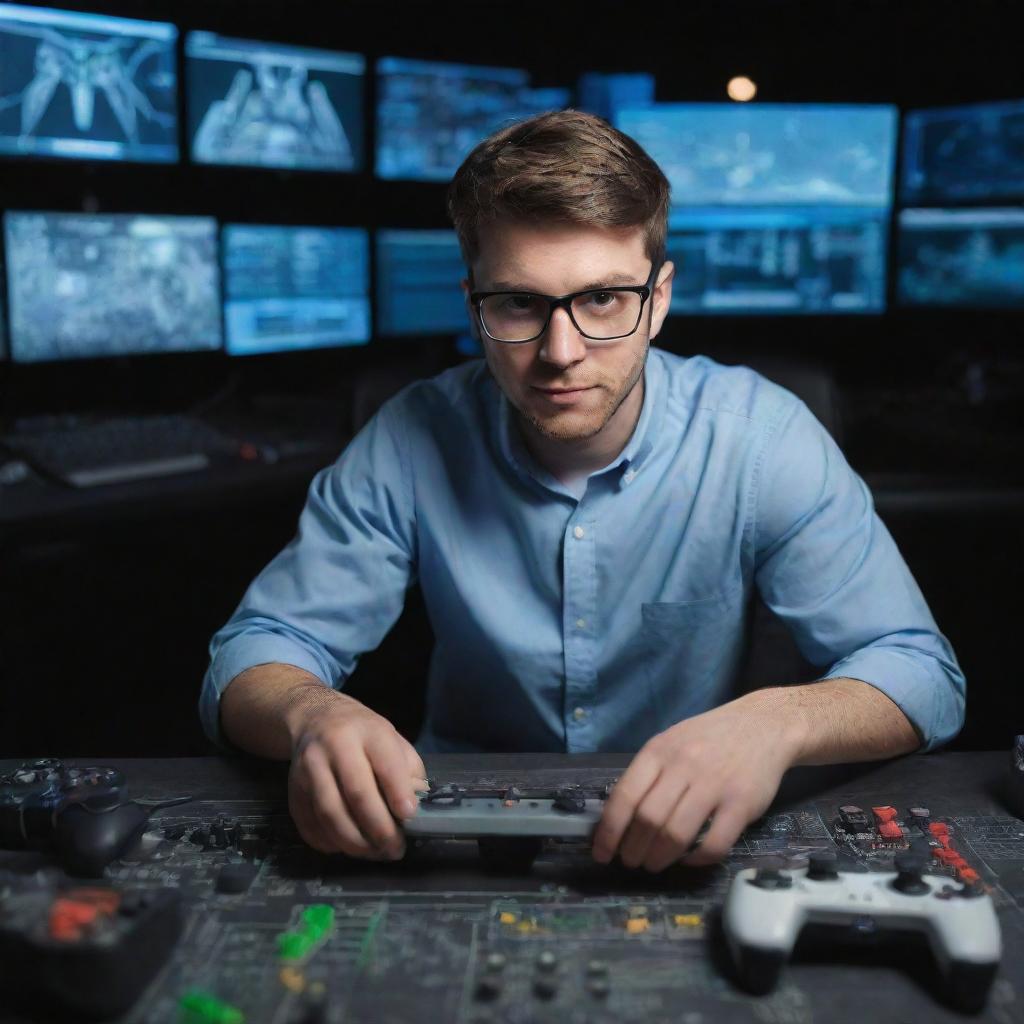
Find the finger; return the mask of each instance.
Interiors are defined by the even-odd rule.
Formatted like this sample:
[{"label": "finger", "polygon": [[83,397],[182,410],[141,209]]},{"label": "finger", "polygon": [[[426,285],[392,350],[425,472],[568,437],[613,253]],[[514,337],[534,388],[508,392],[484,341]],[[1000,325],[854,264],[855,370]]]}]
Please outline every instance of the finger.
[{"label": "finger", "polygon": [[399,735],[399,739],[402,746],[405,758],[410,774],[417,783],[422,782],[427,783],[427,772],[423,761],[413,745]]},{"label": "finger", "polygon": [[314,796],[310,805],[314,818],[330,845],[330,850],[340,850],[352,856],[372,856],[378,852],[362,831],[345,803],[337,778],[324,754],[319,749],[308,766],[314,785]]},{"label": "finger", "polygon": [[632,819],[634,810],[660,774],[660,765],[653,757],[645,756],[642,751],[632,762],[625,773],[612,790],[592,839],[592,851],[594,859],[600,863],[609,863],[618,849],[622,837]]},{"label": "finger", "polygon": [[342,800],[362,836],[380,852],[394,859],[400,857],[404,849],[404,839],[383,797],[373,768],[366,753],[361,749],[336,750],[333,764],[335,776],[338,782]]},{"label": "finger", "polygon": [[633,868],[644,864],[650,849],[661,833],[663,828],[689,787],[688,781],[679,779],[670,772],[662,772],[637,807],[620,844],[620,858],[625,866]]},{"label": "finger", "polygon": [[382,730],[373,735],[366,743],[366,753],[378,785],[390,814],[395,818],[405,819],[413,816],[419,808],[416,794],[416,783],[408,772],[408,761],[404,748],[406,741],[396,733]]},{"label": "finger", "polygon": [[702,826],[715,810],[717,796],[692,786],[678,802],[658,835],[648,849],[643,865],[648,871],[659,872],[686,854],[693,844]]},{"label": "finger", "polygon": [[681,862],[689,866],[705,866],[717,863],[727,856],[743,830],[752,818],[747,812],[744,805],[735,802],[721,805],[715,810],[712,824],[696,849],[684,857]]}]

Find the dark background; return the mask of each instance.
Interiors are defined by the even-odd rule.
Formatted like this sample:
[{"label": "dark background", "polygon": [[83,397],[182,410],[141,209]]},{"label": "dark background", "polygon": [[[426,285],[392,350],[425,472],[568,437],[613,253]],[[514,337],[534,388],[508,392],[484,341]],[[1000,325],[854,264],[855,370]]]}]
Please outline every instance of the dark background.
[{"label": "dark background", "polygon": [[[1022,312],[891,310],[881,315],[840,317],[677,317],[668,319],[658,344],[675,351],[752,364],[808,396],[875,491],[880,513],[900,545],[969,679],[968,723],[955,745],[965,749],[1004,746],[1024,725],[1015,654],[1024,532]],[[365,54],[368,64],[385,55],[530,68],[535,85],[573,85],[585,71],[650,71],[656,75],[658,101],[723,101],[729,77],[749,74],[765,102],[883,102],[909,108],[1024,97],[1021,22],[1014,2],[694,2],[684,4],[512,3],[108,2],[60,6],[175,22],[182,36],[190,28]],[[208,478],[123,489],[5,519],[0,489],[0,748],[6,756],[37,754],[132,756],[207,752],[194,712],[210,634],[228,618],[248,581],[291,536],[311,470],[228,488]],[[377,181],[371,167],[356,175],[217,167],[0,159],[2,208],[209,214],[226,221],[446,228],[443,185]],[[344,426],[355,424],[396,384],[458,362],[453,338],[375,340],[366,348],[231,360],[219,354],[94,361],[71,365],[0,366],[0,415],[7,422],[39,412],[187,408],[220,395],[284,394],[325,400]],[[416,729],[429,635],[414,591],[411,609],[383,649],[365,658],[349,691],[375,705],[409,733]],[[374,78],[368,73],[365,92],[366,154],[374,153]]]}]

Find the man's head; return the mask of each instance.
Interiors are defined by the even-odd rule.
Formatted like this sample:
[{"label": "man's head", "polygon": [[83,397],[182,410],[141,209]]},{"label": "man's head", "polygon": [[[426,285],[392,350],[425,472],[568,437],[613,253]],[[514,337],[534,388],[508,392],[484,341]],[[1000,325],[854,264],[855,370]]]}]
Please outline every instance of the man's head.
[{"label": "man's head", "polygon": [[[600,119],[574,110],[540,115],[500,131],[477,146],[456,173],[449,189],[448,206],[470,275],[463,284],[472,321],[482,341],[492,375],[528,425],[549,441],[584,442],[609,430],[630,433],[642,402],[642,390],[634,387],[641,378],[649,341],[659,332],[670,300],[672,265],[664,262],[669,186],[664,174],[636,143]],[[583,335],[603,332],[587,320],[588,310],[602,310],[614,301],[639,304],[642,296],[604,292],[572,302],[575,324],[566,307],[554,308],[546,328],[537,338],[517,345],[494,339],[506,336],[469,296],[476,293],[502,291],[561,296],[589,289],[647,285],[650,289],[634,332],[618,340],[598,342]],[[512,296],[506,307],[518,314],[532,300]]]}]

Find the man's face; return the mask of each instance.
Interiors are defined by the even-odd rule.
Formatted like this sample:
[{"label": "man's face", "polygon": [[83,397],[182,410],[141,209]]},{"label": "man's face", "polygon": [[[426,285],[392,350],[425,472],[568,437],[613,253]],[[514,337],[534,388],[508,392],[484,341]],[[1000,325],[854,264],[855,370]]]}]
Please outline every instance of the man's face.
[{"label": "man's face", "polygon": [[[480,330],[475,310],[469,312],[480,335],[490,370],[509,401],[542,436],[559,442],[583,441],[600,433],[631,394],[642,373],[649,343],[657,334],[666,315],[671,291],[672,264],[664,264],[635,334],[611,343],[592,345],[578,333],[565,309],[556,309],[543,336],[522,344],[505,344],[491,340]],[[558,295],[605,286],[646,283],[652,266],[644,250],[642,229],[581,227],[570,225],[539,226],[501,220],[487,225],[480,233],[479,256],[473,266],[472,291],[525,291],[549,295]],[[638,415],[641,391],[634,394]],[[468,296],[468,282],[462,282]]]}]

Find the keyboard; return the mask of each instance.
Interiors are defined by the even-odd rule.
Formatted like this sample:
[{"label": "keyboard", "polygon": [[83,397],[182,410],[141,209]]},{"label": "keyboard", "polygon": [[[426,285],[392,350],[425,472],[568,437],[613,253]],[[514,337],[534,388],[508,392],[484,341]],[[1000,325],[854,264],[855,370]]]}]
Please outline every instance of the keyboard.
[{"label": "keyboard", "polygon": [[98,421],[29,428],[5,435],[2,439],[5,446],[41,473],[75,487],[89,487],[192,472],[208,468],[214,458],[238,455],[238,443],[196,418],[180,414],[154,416],[122,417]]}]

